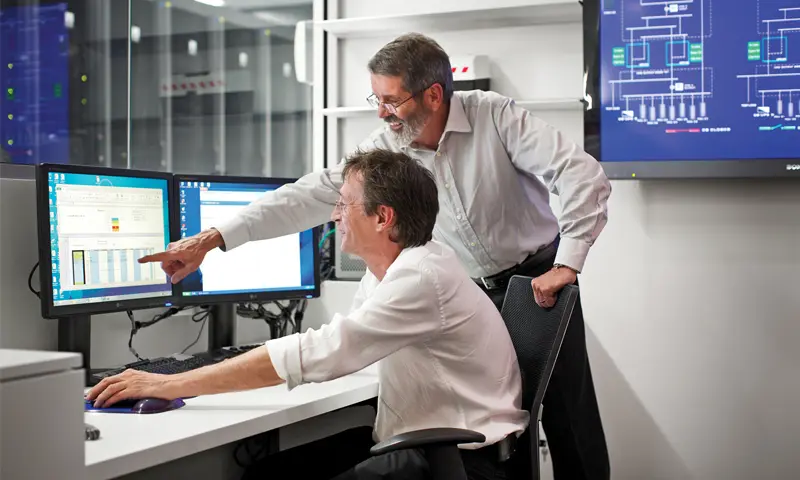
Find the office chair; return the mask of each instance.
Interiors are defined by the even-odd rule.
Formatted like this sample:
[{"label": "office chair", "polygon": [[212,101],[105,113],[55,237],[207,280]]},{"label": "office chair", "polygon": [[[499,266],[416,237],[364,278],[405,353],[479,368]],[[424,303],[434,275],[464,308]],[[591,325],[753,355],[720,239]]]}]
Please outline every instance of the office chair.
[{"label": "office chair", "polygon": [[[513,479],[526,480],[539,478],[539,425],[541,417],[543,399],[578,296],[578,287],[574,285],[565,286],[558,295],[556,305],[549,309],[543,309],[536,304],[531,287],[532,277],[515,275],[511,278],[502,309],[502,315],[518,357],[522,380],[522,407],[529,409],[531,420],[529,427],[519,438],[515,452],[509,461]],[[428,460],[431,480],[468,480],[458,449],[458,444],[477,443],[485,441],[485,436],[477,432],[463,429],[443,428],[433,428],[399,434],[372,447],[371,454],[378,455],[402,449],[422,448]]]}]

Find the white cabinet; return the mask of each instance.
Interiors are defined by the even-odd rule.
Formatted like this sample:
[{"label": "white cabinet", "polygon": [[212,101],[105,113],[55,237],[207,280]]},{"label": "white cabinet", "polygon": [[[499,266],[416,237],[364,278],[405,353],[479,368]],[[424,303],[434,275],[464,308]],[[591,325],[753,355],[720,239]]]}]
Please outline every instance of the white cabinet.
[{"label": "white cabinet", "polygon": [[71,353],[0,349],[0,477],[4,480],[51,479],[76,480],[85,478],[84,422],[83,403],[84,375],[79,354]]}]

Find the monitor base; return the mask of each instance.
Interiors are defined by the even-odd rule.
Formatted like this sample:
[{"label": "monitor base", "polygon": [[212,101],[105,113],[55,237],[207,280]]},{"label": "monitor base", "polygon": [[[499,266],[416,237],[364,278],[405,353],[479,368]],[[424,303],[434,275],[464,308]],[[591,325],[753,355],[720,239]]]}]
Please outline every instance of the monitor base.
[{"label": "monitor base", "polygon": [[235,345],[236,321],[236,303],[222,303],[220,304],[215,304],[211,307],[208,328],[208,350],[218,349],[229,346]]}]

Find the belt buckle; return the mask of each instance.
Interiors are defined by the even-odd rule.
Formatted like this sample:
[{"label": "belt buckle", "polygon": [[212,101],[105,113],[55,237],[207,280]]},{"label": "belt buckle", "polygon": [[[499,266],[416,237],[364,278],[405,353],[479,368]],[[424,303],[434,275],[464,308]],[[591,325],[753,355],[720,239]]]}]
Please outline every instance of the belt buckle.
[{"label": "belt buckle", "polygon": [[482,284],[486,290],[491,290],[493,289],[487,281],[486,278],[488,277],[480,277],[480,280]]}]

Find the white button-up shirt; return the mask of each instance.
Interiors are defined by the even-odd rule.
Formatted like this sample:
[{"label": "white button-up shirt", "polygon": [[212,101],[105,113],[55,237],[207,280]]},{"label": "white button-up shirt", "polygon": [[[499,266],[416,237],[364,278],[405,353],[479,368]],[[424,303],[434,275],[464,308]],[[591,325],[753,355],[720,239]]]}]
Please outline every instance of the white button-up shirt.
[{"label": "white button-up shirt", "polygon": [[[558,131],[509,99],[493,92],[455,92],[451,100],[448,120],[437,151],[395,145],[390,131],[380,128],[360,145],[361,149],[381,148],[403,152],[420,161],[433,172],[437,183],[440,209],[433,238],[451,246],[472,278],[489,276],[511,267],[552,242],[560,232],[561,239],[555,261],[581,271],[590,248],[607,222],[607,201],[611,190],[610,183],[598,162]],[[328,221],[342,184],[343,161],[332,168],[308,174],[295,183],[268,193],[228,223],[218,227],[228,250],[248,241],[275,237],[304,230]],[[559,195],[561,214],[557,220],[549,206],[549,192]]]},{"label": "white button-up shirt", "polygon": [[[381,282],[369,272],[362,279],[351,310],[347,315],[336,314],[330,323],[316,330],[268,341],[267,347],[277,373],[291,388],[306,382],[322,382],[355,372],[377,362],[379,374],[379,399],[375,430],[376,440],[381,441],[404,432],[437,427],[470,429],[485,434],[487,444],[495,443],[510,434],[525,431],[530,415],[521,408],[521,379],[516,354],[507,329],[494,304],[469,277],[452,250],[444,245],[433,241],[424,246],[404,250],[389,268]],[[473,444],[463,448],[474,448],[481,445]]]}]

